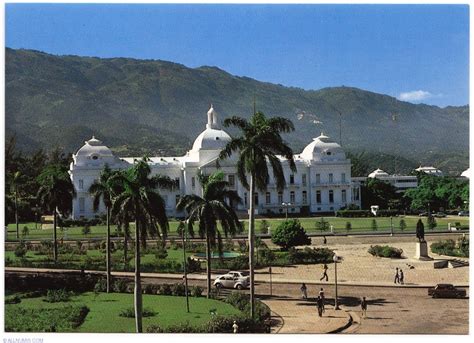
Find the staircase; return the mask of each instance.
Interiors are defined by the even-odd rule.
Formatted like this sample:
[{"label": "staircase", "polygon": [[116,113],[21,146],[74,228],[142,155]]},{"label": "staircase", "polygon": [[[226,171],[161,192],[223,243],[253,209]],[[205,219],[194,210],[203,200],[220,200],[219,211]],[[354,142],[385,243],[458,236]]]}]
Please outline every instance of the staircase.
[{"label": "staircase", "polygon": [[469,266],[469,262],[464,260],[457,259],[453,259],[448,261],[448,267],[451,268],[465,267]]}]

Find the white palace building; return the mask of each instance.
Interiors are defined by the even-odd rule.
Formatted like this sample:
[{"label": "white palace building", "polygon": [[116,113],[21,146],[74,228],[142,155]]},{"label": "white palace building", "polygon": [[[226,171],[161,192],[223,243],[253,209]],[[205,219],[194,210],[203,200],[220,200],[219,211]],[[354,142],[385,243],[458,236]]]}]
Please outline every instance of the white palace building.
[{"label": "white palace building", "polygon": [[[322,134],[305,147],[301,153],[294,156],[298,173],[292,174],[285,158],[281,157],[287,185],[283,191],[278,191],[275,184],[271,181],[266,191],[255,193],[256,209],[258,214],[277,213],[284,213],[283,203],[287,204],[289,213],[316,213],[332,212],[350,204],[360,205],[360,182],[352,182],[351,173],[351,161],[347,158],[341,146]],[[164,198],[168,215],[182,217],[183,213],[177,213],[175,207],[180,197],[186,194],[195,194],[202,195],[202,190],[197,177],[198,173],[210,174],[216,170],[216,161],[221,150],[231,139],[228,133],[221,129],[216,111],[211,107],[208,112],[206,129],[196,138],[192,147],[183,157],[152,157],[149,162],[152,170],[152,175],[158,174],[167,176],[178,181],[179,187],[174,191],[159,190]],[[92,198],[87,191],[94,181],[98,179],[102,170],[106,164],[113,170],[129,168],[138,158],[119,158],[101,141],[92,137],[74,154],[69,173],[78,195],[73,201],[73,219],[92,218],[105,211],[102,203],[98,212],[94,212]],[[244,212],[248,209],[248,192],[238,180],[236,172],[236,155],[218,164],[231,188],[236,190],[244,202],[235,208]],[[270,174],[270,180],[274,179]]]}]

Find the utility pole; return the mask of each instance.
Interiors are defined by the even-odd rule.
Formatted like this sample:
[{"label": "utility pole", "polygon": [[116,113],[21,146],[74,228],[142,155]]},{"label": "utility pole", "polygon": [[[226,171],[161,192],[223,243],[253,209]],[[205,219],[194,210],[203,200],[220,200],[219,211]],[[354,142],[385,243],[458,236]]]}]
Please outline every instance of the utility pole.
[{"label": "utility pole", "polygon": [[186,245],[187,238],[186,221],[184,221],[183,228],[182,236],[183,250],[183,263],[184,277],[185,285],[186,303],[187,313],[189,313],[190,312],[189,305],[188,282],[187,275],[187,271],[186,250]]}]

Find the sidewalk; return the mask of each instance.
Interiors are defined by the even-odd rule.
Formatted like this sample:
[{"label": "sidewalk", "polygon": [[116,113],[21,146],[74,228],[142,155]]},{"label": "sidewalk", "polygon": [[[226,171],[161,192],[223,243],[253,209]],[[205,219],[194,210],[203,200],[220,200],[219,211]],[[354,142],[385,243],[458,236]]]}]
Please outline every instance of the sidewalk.
[{"label": "sidewalk", "polygon": [[275,327],[273,333],[309,333],[318,334],[333,333],[342,330],[350,325],[352,320],[350,315],[344,310],[335,311],[332,307],[327,305],[326,309],[322,317],[318,316],[315,302],[310,300],[281,298],[276,297],[269,300],[263,300],[264,303],[269,306],[274,313],[281,317],[282,322],[280,326]]}]

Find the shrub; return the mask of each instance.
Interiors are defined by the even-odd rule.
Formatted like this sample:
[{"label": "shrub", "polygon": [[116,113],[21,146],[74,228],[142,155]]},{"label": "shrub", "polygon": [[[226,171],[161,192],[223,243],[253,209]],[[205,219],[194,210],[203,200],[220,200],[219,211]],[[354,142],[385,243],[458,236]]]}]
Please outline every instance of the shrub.
[{"label": "shrub", "polygon": [[260,221],[259,228],[260,233],[262,234],[266,234],[268,233],[268,229],[270,226],[270,225],[268,221],[264,219],[265,220]]},{"label": "shrub", "polygon": [[371,228],[373,231],[377,231],[378,229],[377,221],[374,219],[372,219],[371,224]]},{"label": "shrub", "polygon": [[97,293],[102,292],[106,292],[107,290],[107,280],[104,278],[100,278],[94,286],[94,292]]},{"label": "shrub", "polygon": [[159,246],[156,251],[155,256],[158,259],[166,259],[168,255],[167,250],[161,246]]},{"label": "shrub", "polygon": [[276,256],[274,252],[270,249],[269,248],[265,248],[260,250],[259,251],[260,259],[259,261],[261,265],[270,265],[276,260]]},{"label": "shrub", "polygon": [[22,229],[22,236],[24,237],[29,235],[29,228],[26,226],[25,225]]},{"label": "shrub", "polygon": [[44,300],[46,302],[52,303],[61,302],[68,302],[73,294],[73,292],[67,291],[65,289],[53,290],[55,289],[50,289],[49,291],[48,289],[46,296]]},{"label": "shrub", "polygon": [[402,232],[403,231],[405,230],[407,226],[405,220],[403,219],[401,219],[399,223],[399,228]]},{"label": "shrub", "polygon": [[306,247],[302,250],[296,249],[293,248],[289,250],[288,258],[291,263],[329,263],[332,261],[334,253],[333,251],[327,248],[314,248]]},{"label": "shrub", "polygon": [[460,238],[457,243],[451,239],[436,242],[431,244],[430,248],[432,252],[437,254],[449,256],[464,257],[469,257],[469,240]]},{"label": "shrub", "polygon": [[297,218],[280,223],[272,235],[271,241],[282,248],[282,250],[287,250],[291,247],[301,245],[307,245],[311,244],[311,239],[307,235],[304,229]]},{"label": "shrub", "polygon": [[[129,307],[129,308],[124,309],[119,312],[119,316],[122,317],[131,318],[135,318],[135,310],[133,307]],[[149,317],[154,316],[158,313],[155,312],[151,309],[147,308],[143,308],[142,312],[142,316],[145,317]]]},{"label": "shrub", "polygon": [[187,261],[186,268],[188,273],[192,273],[201,271],[201,264],[200,262],[190,258],[189,256],[187,259]]},{"label": "shrub", "polygon": [[232,333],[234,321],[236,321],[238,328],[238,333],[258,333],[269,332],[265,324],[262,323],[262,321],[256,320],[242,316],[231,316],[227,317],[221,316],[214,316],[209,322],[204,325],[204,332],[211,333]]},{"label": "shrub", "polygon": [[427,224],[429,229],[432,230],[435,228],[436,228],[437,224],[435,217],[434,217],[431,215],[429,215],[427,219]]},{"label": "shrub", "polygon": [[[225,301],[245,313],[249,313],[250,309],[250,298],[248,294],[244,294],[237,292],[231,292],[225,299]],[[270,308],[259,300],[255,301],[255,317],[257,321],[262,321],[270,317]]]},{"label": "shrub", "polygon": [[91,233],[91,229],[89,224],[87,224],[83,226],[82,230],[82,234],[86,236],[90,234]]},{"label": "shrub", "polygon": [[17,245],[14,251],[14,255],[19,258],[23,258],[26,254],[27,252],[25,244],[22,242],[18,245]]},{"label": "shrub", "polygon": [[17,295],[10,297],[5,297],[5,304],[17,304],[21,302],[21,298]]},{"label": "shrub", "polygon": [[190,292],[191,296],[196,297],[201,297],[204,290],[203,287],[197,286],[192,286],[190,290]]},{"label": "shrub", "polygon": [[320,232],[327,231],[330,229],[330,225],[328,221],[324,220],[324,219],[322,216],[321,219],[317,221],[316,222],[316,229],[322,231]]},{"label": "shrub", "polygon": [[205,333],[204,328],[203,326],[193,326],[186,322],[187,323],[182,323],[174,325],[169,326],[165,328],[160,327],[162,326],[156,325],[151,325],[146,328],[146,332],[149,333]]},{"label": "shrub", "polygon": [[177,296],[185,296],[185,285],[182,283],[176,283],[172,285],[171,288],[172,295]]},{"label": "shrub", "polygon": [[371,246],[368,250],[369,253],[374,256],[392,258],[401,258],[402,254],[403,254],[403,250],[389,246],[385,246],[375,245],[376,246]]},{"label": "shrub", "polygon": [[352,230],[352,226],[351,222],[347,221],[349,222],[346,222],[345,228],[347,233]]},{"label": "shrub", "polygon": [[168,284],[162,284],[161,286],[160,284],[159,293],[161,295],[172,295],[172,290],[170,285]]},{"label": "shrub", "polygon": [[128,284],[127,280],[123,279],[118,279],[114,281],[112,288],[114,292],[119,293],[126,293]]}]

